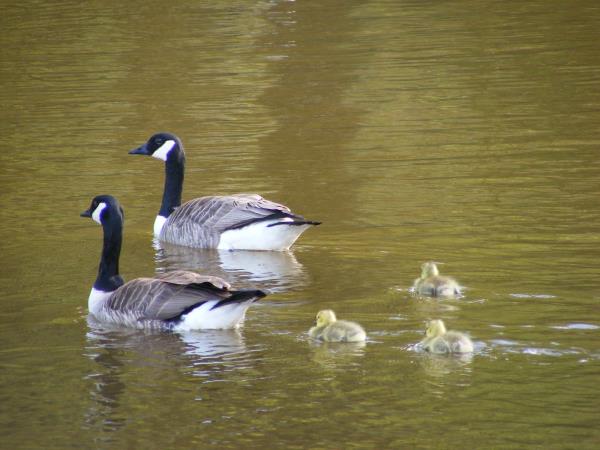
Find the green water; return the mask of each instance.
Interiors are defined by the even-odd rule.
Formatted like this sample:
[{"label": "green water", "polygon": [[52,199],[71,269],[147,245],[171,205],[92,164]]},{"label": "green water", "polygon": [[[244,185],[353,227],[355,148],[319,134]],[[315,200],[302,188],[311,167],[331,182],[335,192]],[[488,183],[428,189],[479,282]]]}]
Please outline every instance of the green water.
[{"label": "green water", "polygon": [[[2,6],[0,46],[0,144],[0,448],[188,449],[195,448],[591,448],[600,446],[600,400],[597,387],[600,370],[600,201],[600,26],[600,6],[594,1],[518,2],[332,1],[193,2],[30,2]],[[100,193],[114,194],[125,207],[126,221],[121,270],[126,280],[178,267],[224,277],[234,285],[268,288],[273,293],[251,308],[241,331],[156,334],[107,328],[87,319],[87,298],[98,265],[102,230],[78,214]],[[323,224],[305,233],[289,254],[224,253],[152,246],[152,224],[162,196],[163,168],[159,161],[126,155],[154,132],[172,131],[182,138],[188,156],[183,199],[218,193],[257,192]],[[435,357],[416,351],[426,319],[443,318],[450,328],[468,332],[476,344],[476,354],[462,358]],[[327,307],[367,328],[367,345],[316,345],[305,335],[319,309]],[[436,300],[414,297],[408,290],[425,260],[443,261],[441,270],[467,287],[462,299]]]}]

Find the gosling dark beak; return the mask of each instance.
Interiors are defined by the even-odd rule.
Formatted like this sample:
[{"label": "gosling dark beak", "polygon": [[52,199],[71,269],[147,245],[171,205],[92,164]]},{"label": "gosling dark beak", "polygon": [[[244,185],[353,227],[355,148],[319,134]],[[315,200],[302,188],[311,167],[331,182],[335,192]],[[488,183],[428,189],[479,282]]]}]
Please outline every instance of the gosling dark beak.
[{"label": "gosling dark beak", "polygon": [[92,216],[92,214],[90,210],[85,210],[87,211],[84,211],[80,213],[80,217],[87,217],[91,218]]},{"label": "gosling dark beak", "polygon": [[139,147],[128,152],[130,154],[148,155],[147,156],[151,155],[151,151],[150,153],[147,146],[147,144],[143,144],[143,145]]}]

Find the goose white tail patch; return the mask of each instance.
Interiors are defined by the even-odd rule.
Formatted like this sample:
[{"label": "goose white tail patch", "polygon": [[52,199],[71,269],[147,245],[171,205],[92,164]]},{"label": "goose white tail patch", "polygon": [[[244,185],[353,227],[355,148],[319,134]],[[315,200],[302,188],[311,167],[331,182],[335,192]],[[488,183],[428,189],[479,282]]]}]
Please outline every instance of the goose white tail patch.
[{"label": "goose white tail patch", "polygon": [[242,303],[234,303],[222,306],[215,309],[210,309],[219,302],[217,301],[210,301],[203,304],[182,317],[182,321],[175,327],[175,331],[186,331],[204,329],[234,329],[240,326],[244,320],[246,311],[254,301],[250,300]]},{"label": "goose white tail patch", "polygon": [[102,212],[107,206],[105,202],[101,202],[96,208],[93,212],[92,215],[93,220],[99,224],[103,224],[101,222],[101,217],[100,217]]},{"label": "goose white tail patch", "polygon": [[173,140],[167,140],[163,145],[153,152],[152,156],[163,161],[166,161],[169,153],[173,148],[175,145],[175,141]]},{"label": "goose white tail patch", "polygon": [[154,224],[154,237],[159,239],[161,231],[167,219],[166,217],[159,215],[157,215]]},{"label": "goose white tail patch", "polygon": [[303,225],[285,225],[269,226],[278,223],[293,222],[288,217],[284,219],[258,222],[239,229],[228,230],[221,234],[220,240],[217,248],[225,250],[266,250],[279,251],[288,250],[291,246],[306,229],[313,226],[309,224]]}]

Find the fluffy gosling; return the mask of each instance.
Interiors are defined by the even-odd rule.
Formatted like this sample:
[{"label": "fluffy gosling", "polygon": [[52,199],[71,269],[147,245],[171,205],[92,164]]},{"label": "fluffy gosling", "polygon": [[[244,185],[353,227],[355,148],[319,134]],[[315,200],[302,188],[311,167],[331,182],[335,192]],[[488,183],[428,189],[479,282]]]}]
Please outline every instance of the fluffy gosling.
[{"label": "fluffy gosling", "polygon": [[427,325],[425,340],[421,341],[421,346],[427,351],[438,354],[457,353],[468,353],[473,352],[474,347],[470,338],[466,335],[460,332],[452,331],[447,331],[443,320],[430,320]]},{"label": "fluffy gosling", "polygon": [[316,325],[309,330],[309,334],[311,338],[328,342],[361,342],[366,340],[366,334],[363,328],[357,323],[341,320],[337,320],[335,313],[331,310],[320,310],[316,316]]},{"label": "fluffy gosling", "polygon": [[415,292],[421,295],[434,296],[448,296],[461,295],[460,287],[456,281],[453,278],[439,275],[439,271],[436,264],[433,262],[427,262],[422,264],[421,269],[421,276],[414,281],[413,288]]}]

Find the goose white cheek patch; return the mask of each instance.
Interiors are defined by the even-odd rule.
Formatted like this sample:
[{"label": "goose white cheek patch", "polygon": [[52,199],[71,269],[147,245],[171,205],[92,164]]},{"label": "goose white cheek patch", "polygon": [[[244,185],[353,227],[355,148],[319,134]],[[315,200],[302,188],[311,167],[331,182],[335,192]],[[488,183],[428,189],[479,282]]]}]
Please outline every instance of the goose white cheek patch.
[{"label": "goose white cheek patch", "polygon": [[167,140],[163,145],[153,152],[152,156],[163,161],[166,161],[167,159],[168,154],[172,149],[175,145],[175,141],[173,140]]},{"label": "goose white cheek patch", "polygon": [[106,203],[102,202],[96,207],[96,208],[92,214],[92,217],[94,221],[100,224],[101,224],[101,218],[100,218],[102,211],[107,207]]}]

